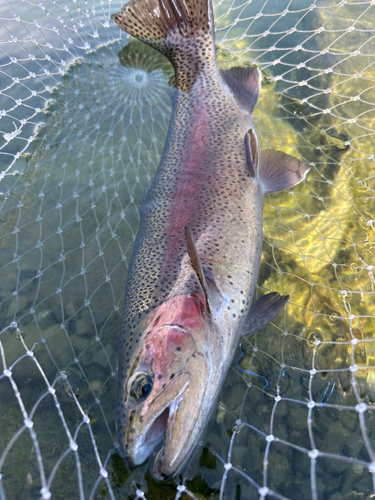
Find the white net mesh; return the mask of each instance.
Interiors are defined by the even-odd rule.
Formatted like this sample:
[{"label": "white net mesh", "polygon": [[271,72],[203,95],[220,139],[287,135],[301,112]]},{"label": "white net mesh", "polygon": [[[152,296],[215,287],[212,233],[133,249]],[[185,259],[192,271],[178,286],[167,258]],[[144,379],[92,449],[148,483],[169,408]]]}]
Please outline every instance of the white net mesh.
[{"label": "white net mesh", "polygon": [[253,61],[263,70],[263,90],[253,117],[263,145],[301,157],[311,168],[306,181],[291,191],[266,197],[264,207],[264,243],[258,294],[273,290],[290,294],[290,302],[276,321],[242,342],[209,425],[185,474],[166,484],[155,483],[146,464],[131,471],[118,456],[114,420],[118,338],[126,273],[138,224],[137,206],[142,192],[156,170],[166,135],[171,107],[166,88],[172,72],[165,60],[139,43],[129,42],[110,20],[110,14],[119,10],[121,3],[102,0],[33,3],[28,0],[11,0],[0,3],[0,448],[0,499],[188,498],[233,499],[368,499],[374,496],[375,452],[375,296],[374,261],[375,187],[373,150],[375,114],[375,1],[285,0],[222,1],[215,5],[219,65],[223,67]]}]

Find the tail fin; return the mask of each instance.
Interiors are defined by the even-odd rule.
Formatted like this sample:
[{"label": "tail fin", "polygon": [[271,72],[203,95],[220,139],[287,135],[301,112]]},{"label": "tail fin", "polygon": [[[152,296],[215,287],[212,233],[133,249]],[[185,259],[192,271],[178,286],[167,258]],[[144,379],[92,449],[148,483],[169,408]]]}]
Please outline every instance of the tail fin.
[{"label": "tail fin", "polygon": [[201,69],[204,62],[214,57],[214,36],[212,6],[211,0],[130,0],[118,13],[111,16],[114,22],[122,29],[131,35],[154,48],[166,56],[174,65],[177,75],[177,81],[179,80],[178,73],[184,72],[185,76],[190,73]]},{"label": "tail fin", "polygon": [[146,42],[151,41],[159,41],[167,38],[168,31],[172,30],[177,27],[182,37],[187,38],[193,37],[199,32],[204,33],[209,29],[208,6],[207,0],[189,0],[185,2],[182,0],[131,0],[125,5],[124,5],[120,12],[111,16],[115,23],[122,29],[131,35]]}]

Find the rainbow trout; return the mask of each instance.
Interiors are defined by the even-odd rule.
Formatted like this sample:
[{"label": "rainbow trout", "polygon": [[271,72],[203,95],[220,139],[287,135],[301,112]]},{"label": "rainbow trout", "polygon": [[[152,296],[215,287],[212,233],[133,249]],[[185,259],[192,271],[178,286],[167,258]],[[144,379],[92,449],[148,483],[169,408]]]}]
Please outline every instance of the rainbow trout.
[{"label": "rainbow trout", "polygon": [[153,181],[140,206],[140,224],[127,278],[119,348],[117,423],[121,453],[133,465],[142,464],[161,440],[163,445],[156,458],[153,471],[157,479],[164,480],[179,471],[191,454],[210,416],[241,337],[259,329],[279,313],[289,297],[272,293],[262,297],[252,305],[260,264],[262,244],[262,199],[264,194],[289,188],[304,179],[307,169],[300,161],[284,153],[267,150],[260,152],[251,114],[260,91],[260,71],[254,67],[237,67],[220,72],[216,65],[212,5],[206,0],[130,0],[113,19],[120,28],[162,53],[172,62],[175,72],[170,125],[161,161]]}]

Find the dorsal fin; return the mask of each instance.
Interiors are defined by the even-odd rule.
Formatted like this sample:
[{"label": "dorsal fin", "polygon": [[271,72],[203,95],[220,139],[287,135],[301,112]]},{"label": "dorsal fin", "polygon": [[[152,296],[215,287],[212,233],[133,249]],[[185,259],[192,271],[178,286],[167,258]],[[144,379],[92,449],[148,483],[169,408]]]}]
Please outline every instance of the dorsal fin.
[{"label": "dorsal fin", "polygon": [[260,90],[261,75],[259,69],[256,67],[233,67],[228,70],[221,70],[220,73],[225,82],[232,92],[239,106],[245,111],[251,114],[259,96]]},{"label": "dorsal fin", "polygon": [[209,293],[209,286],[206,279],[203,267],[198,254],[194,239],[191,232],[189,228],[185,226],[185,232],[187,244],[187,249],[191,264],[197,276],[197,277],[205,296],[207,312],[211,314],[212,310],[210,306]]},{"label": "dorsal fin", "polygon": [[139,210],[141,210],[142,206],[145,202],[149,191],[153,181],[153,178],[151,178],[144,187],[144,189],[143,189],[139,203]]}]

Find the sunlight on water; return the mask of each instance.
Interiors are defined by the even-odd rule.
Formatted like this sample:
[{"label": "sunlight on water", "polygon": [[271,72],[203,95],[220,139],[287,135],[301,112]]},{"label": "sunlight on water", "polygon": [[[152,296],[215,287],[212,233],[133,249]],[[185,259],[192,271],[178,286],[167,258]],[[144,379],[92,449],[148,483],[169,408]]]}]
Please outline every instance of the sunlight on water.
[{"label": "sunlight on water", "polygon": [[[308,28],[324,26],[326,34],[309,32],[309,56],[294,47],[302,40],[291,43],[293,58],[281,60],[270,52],[265,66],[262,96],[254,113],[256,127],[264,145],[303,158],[311,167],[306,182],[289,193],[268,196],[264,206],[264,242],[259,292],[277,290],[290,295],[290,303],[273,327],[267,327],[243,343],[244,355],[238,365],[238,375],[253,384],[246,399],[247,409],[242,397],[233,405],[227,403],[226,394],[244,393],[243,384],[228,385],[222,396],[223,404],[262,431],[260,420],[265,421],[264,432],[268,432],[270,420],[274,419],[273,435],[308,448],[310,440],[307,430],[308,410],[298,405],[278,404],[275,414],[274,399],[266,401],[270,394],[276,397],[320,401],[320,409],[315,411],[314,437],[317,449],[363,459],[367,457],[357,419],[352,412],[341,409],[339,414],[334,406],[355,406],[359,396],[369,404],[375,399],[374,367],[374,237],[373,224],[374,202],[374,177],[370,174],[374,164],[372,131],[374,118],[374,69],[371,61],[374,45],[366,32],[374,18],[374,9],[361,17],[361,6],[350,5],[340,8],[315,9]],[[291,498],[302,498],[309,488],[310,478],[306,475],[296,482],[289,476],[298,475],[305,467],[291,450],[281,447],[269,456],[270,467],[281,473],[269,479],[272,488]],[[358,466],[328,461],[321,471],[318,491],[340,492],[339,499],[352,492]],[[246,37],[239,43],[223,44],[240,50],[238,59],[256,59],[257,40],[245,48]],[[258,478],[252,468],[252,477],[260,482],[264,473],[260,460],[242,450],[248,458],[249,469],[258,463]],[[248,446],[263,453],[265,441],[254,433],[249,437]],[[365,474],[358,483],[358,495],[372,490],[371,476]],[[344,32],[358,17],[355,34]],[[342,483],[343,470],[349,478]],[[311,368],[318,371],[311,379]]]}]

